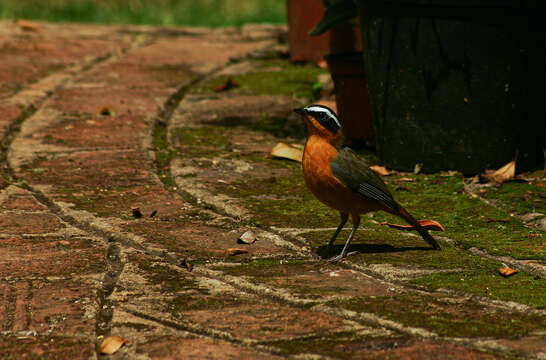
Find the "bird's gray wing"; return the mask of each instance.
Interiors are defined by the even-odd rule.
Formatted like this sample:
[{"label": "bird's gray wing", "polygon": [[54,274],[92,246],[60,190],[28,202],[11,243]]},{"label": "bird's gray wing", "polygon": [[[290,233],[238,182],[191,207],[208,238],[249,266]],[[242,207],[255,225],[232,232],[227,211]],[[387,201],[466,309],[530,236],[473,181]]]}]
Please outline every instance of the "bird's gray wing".
[{"label": "bird's gray wing", "polygon": [[374,171],[370,169],[368,164],[361,158],[356,155],[353,151],[348,148],[342,148],[337,155],[330,163],[331,168],[335,177],[343,183],[347,187],[354,192],[359,194],[363,197],[375,200],[384,205],[394,210],[398,207],[386,185],[379,176]]}]

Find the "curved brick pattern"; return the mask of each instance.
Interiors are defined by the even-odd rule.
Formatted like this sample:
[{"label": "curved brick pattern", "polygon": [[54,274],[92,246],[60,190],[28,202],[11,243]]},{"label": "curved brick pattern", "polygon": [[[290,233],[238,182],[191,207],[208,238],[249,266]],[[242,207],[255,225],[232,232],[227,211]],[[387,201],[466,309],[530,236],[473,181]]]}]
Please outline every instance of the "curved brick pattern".
[{"label": "curved brick pattern", "polygon": [[[24,353],[30,357],[87,359],[99,357],[98,348],[104,336],[117,335],[130,341],[113,358],[157,359],[326,358],[371,359],[490,359],[516,356],[534,359],[544,357],[544,311],[540,309],[541,296],[511,297],[512,302],[494,300],[497,293],[506,296],[507,287],[490,285],[478,294],[435,289],[414,282],[429,276],[457,276],[471,283],[475,268],[496,270],[496,264],[444,243],[444,252],[424,255],[419,239],[408,234],[383,231],[372,218],[362,219],[370,231],[361,230],[354,248],[361,254],[336,265],[319,261],[309,251],[320,254],[338,219],[312,198],[302,183],[299,164],[271,158],[267,153],[277,142],[302,143],[305,128],[291,109],[307,102],[320,69],[310,65],[293,66],[275,56],[285,28],[267,25],[245,26],[240,29],[193,29],[36,23],[40,31],[29,33],[12,23],[0,22],[0,84],[0,140],[4,151],[0,159],[0,299],[0,358],[9,358]],[[523,272],[512,285],[527,296],[529,286],[544,284]],[[240,80],[240,86],[223,92],[213,91],[230,77]],[[250,229],[258,239],[252,245],[237,243],[239,236]],[[234,256],[234,248],[248,251]]]}]

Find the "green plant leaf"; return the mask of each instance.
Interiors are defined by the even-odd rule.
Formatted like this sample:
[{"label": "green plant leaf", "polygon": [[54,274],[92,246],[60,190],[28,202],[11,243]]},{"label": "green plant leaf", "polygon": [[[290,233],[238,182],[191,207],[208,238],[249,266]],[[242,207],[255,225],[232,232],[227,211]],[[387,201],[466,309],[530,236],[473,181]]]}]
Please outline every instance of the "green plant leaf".
[{"label": "green plant leaf", "polygon": [[357,8],[355,4],[352,0],[338,0],[340,1],[335,1],[328,5],[324,14],[322,18],[316,26],[308,33],[312,36],[317,36],[322,34],[329,30],[333,27],[348,21],[357,16]]}]

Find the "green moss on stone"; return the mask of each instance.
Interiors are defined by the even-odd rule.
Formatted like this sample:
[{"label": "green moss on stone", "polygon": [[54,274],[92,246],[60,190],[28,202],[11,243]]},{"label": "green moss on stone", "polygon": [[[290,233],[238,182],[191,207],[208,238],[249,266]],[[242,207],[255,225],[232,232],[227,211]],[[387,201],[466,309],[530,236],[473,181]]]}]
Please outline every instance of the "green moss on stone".
[{"label": "green moss on stone", "polygon": [[300,170],[294,169],[291,176],[281,177],[273,179],[251,179],[233,183],[228,186],[220,186],[218,190],[234,197],[241,199],[244,205],[249,209],[257,223],[270,226],[312,228],[330,226],[337,226],[339,219],[339,215],[316,199],[307,188]]},{"label": "green moss on stone", "polygon": [[517,337],[525,335],[534,330],[545,330],[546,318],[543,316],[517,313],[513,314],[503,311],[494,311],[472,301],[457,304],[442,298],[430,296],[400,295],[398,296],[366,297],[332,301],[330,305],[337,306],[354,311],[371,313],[400,322],[407,326],[427,329],[443,336],[464,337],[482,337],[486,336],[499,337]]},{"label": "green moss on stone", "polygon": [[144,274],[152,283],[160,286],[162,290],[169,292],[177,292],[185,290],[200,290],[195,280],[184,275],[182,271],[178,271],[165,264],[156,263],[147,257],[135,255],[130,258],[144,273]]},{"label": "green moss on stone", "polygon": [[[509,255],[519,259],[546,259],[546,253],[543,249],[543,239],[539,237],[532,237],[528,235],[534,231],[524,226],[519,220],[500,210],[479,200],[463,193],[463,183],[461,179],[454,176],[434,177],[422,176],[413,176],[418,181],[403,183],[405,191],[394,191],[395,198],[417,219],[433,219],[441,223],[446,229],[445,235],[456,240],[458,244],[466,248],[473,247],[481,248],[492,254],[503,255]],[[382,212],[378,212],[375,220],[400,223],[404,221],[396,217]],[[390,182],[396,184],[400,184],[395,176]]]},{"label": "green moss on stone", "polygon": [[398,335],[390,337],[371,337],[361,336],[354,332],[339,332],[341,333],[332,334],[328,336],[303,339],[280,340],[261,343],[265,345],[279,349],[283,356],[302,354],[318,354],[331,357],[347,359],[370,350],[385,349],[395,348],[408,342],[409,338]]},{"label": "green moss on stone", "polygon": [[480,296],[485,296],[494,299],[519,302],[537,308],[546,308],[546,279],[523,273],[519,273],[508,278],[502,277],[497,270],[499,266],[496,266],[485,269],[478,269],[455,273],[439,273],[427,275],[413,281],[414,283],[434,288],[448,288]]},{"label": "green moss on stone", "polygon": [[[231,89],[230,92],[243,95],[282,95],[291,97],[312,99],[316,96],[313,86],[319,74],[327,73],[327,71],[313,64],[307,64],[295,65],[284,59],[270,59],[268,60],[256,60],[255,63],[258,67],[257,71],[238,75],[234,77],[239,86]],[[227,75],[205,81],[198,86],[191,89],[190,93],[212,93],[219,86],[225,84],[229,77]]]}]

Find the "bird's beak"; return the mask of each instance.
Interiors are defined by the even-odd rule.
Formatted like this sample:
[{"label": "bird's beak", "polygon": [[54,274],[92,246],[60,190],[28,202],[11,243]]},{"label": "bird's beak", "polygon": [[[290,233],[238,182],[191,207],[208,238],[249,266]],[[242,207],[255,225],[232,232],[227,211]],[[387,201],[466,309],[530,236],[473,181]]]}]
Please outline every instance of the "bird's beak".
[{"label": "bird's beak", "polygon": [[305,109],[303,108],[295,108],[293,111],[298,114],[301,115],[305,115],[306,113]]}]

